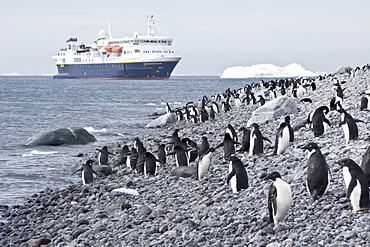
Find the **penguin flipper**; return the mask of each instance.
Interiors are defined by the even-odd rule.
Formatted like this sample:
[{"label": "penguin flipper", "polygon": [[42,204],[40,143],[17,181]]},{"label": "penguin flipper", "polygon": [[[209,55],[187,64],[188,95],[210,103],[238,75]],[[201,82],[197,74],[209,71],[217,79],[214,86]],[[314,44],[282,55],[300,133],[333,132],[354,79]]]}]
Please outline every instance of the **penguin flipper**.
[{"label": "penguin flipper", "polygon": [[355,187],[356,187],[357,183],[356,179],[353,177],[352,177],[347,189],[346,195],[348,200],[349,198],[350,200],[350,196]]},{"label": "penguin flipper", "polygon": [[217,149],[221,147],[224,146],[224,143],[221,143],[219,144],[214,148]]},{"label": "penguin flipper", "polygon": [[327,123],[331,128],[331,123],[330,122],[327,118],[323,118],[323,122]]},{"label": "penguin flipper", "polygon": [[77,170],[72,173],[73,174],[77,173],[78,172],[82,172],[83,170],[83,168],[81,168]]},{"label": "penguin flipper", "polygon": [[356,122],[360,122],[365,123],[363,120],[355,119],[353,120]]},{"label": "penguin flipper", "polygon": [[227,180],[226,181],[228,185],[229,183],[231,178],[236,175],[235,169],[231,169],[233,170],[228,174]]},{"label": "penguin flipper", "polygon": [[271,143],[272,145],[272,142],[267,138],[263,136],[262,137],[263,139]]},{"label": "penguin flipper", "polygon": [[277,201],[276,203],[277,192],[276,187],[271,184],[269,191],[268,204],[269,214],[269,218],[271,223],[274,223],[273,217],[275,213],[277,210]]}]

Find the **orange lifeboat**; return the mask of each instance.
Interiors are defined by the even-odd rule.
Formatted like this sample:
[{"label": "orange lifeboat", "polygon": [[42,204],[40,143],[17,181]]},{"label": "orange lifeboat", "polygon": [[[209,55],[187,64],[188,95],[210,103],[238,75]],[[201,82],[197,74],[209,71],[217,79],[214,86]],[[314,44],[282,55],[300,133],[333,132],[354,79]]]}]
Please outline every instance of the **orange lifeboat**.
[{"label": "orange lifeboat", "polygon": [[105,45],[105,50],[108,52],[112,52],[113,46],[109,45],[107,45],[106,47]]},{"label": "orange lifeboat", "polygon": [[118,46],[113,46],[112,51],[113,52],[123,53],[122,52],[122,47]]}]

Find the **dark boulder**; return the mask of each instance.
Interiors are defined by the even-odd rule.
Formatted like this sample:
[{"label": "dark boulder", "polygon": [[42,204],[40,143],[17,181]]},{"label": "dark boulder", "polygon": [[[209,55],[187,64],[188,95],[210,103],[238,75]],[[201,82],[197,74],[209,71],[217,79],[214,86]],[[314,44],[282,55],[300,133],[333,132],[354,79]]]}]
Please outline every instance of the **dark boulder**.
[{"label": "dark boulder", "polygon": [[95,142],[96,138],[83,128],[77,127],[72,127],[70,128],[62,128],[54,130],[45,131],[34,135],[26,141],[25,145],[28,146],[46,145],[57,146],[66,144],[69,145],[86,144],[90,142]]}]

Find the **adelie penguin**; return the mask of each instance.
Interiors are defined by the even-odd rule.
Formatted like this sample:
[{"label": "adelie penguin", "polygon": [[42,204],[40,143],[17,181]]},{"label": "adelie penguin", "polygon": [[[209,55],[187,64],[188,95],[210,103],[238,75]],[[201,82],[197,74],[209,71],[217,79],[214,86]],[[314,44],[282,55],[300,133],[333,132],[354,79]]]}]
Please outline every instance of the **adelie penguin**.
[{"label": "adelie penguin", "polygon": [[238,141],[238,137],[236,132],[232,125],[230,124],[228,124],[226,129],[226,133],[230,133],[229,134],[232,138],[233,140],[237,142]]},{"label": "adelie penguin", "polygon": [[364,155],[363,156],[362,160],[361,167],[367,178],[369,187],[370,187],[370,146],[369,146],[366,151]]},{"label": "adelie penguin", "polygon": [[223,142],[216,146],[216,149],[223,146],[224,152],[224,159],[225,161],[229,161],[232,154],[235,154],[235,144],[241,144],[235,141],[234,141],[228,132],[226,132],[224,136],[224,138]]},{"label": "adelie penguin", "polygon": [[165,148],[166,146],[165,144],[161,144],[158,148],[157,154],[158,158],[158,161],[159,159],[161,163],[166,164],[166,152]]},{"label": "adelie penguin", "polygon": [[247,189],[248,187],[248,178],[247,173],[243,164],[239,158],[238,158],[234,155],[230,156],[229,173],[227,177],[227,184],[231,183],[231,188],[234,194],[235,193],[236,193],[242,189]]},{"label": "adelie penguin", "polygon": [[294,141],[294,133],[292,128],[290,124],[290,117],[286,116],[284,120],[279,126],[278,130],[277,131],[275,142],[274,155],[281,154],[285,152],[289,145],[289,143]]},{"label": "adelie penguin", "polygon": [[207,151],[200,156],[196,167],[197,172],[197,176],[199,180],[202,180],[203,176],[204,178],[205,176],[208,171],[210,166],[211,156],[212,154],[215,150],[215,148],[209,148]]},{"label": "adelie penguin", "polygon": [[144,170],[144,174],[145,176],[152,175],[156,175],[157,169],[157,162],[161,163],[163,166],[163,163],[155,157],[152,153],[148,152],[145,153],[145,158],[143,166]]},{"label": "adelie penguin", "polygon": [[368,182],[366,176],[360,166],[357,165],[353,160],[349,159],[342,159],[336,162],[343,170],[343,175],[346,186],[346,194],[347,198],[351,201],[352,208],[354,213],[359,211],[363,209],[369,208],[369,191]]},{"label": "adelie penguin", "polygon": [[97,149],[95,150],[99,151],[98,160],[100,165],[108,165],[108,158],[109,154],[113,154],[109,152],[108,153],[108,148],[109,147],[105,146],[101,149]]},{"label": "adelie penguin", "polygon": [[349,143],[350,140],[357,140],[358,138],[358,130],[356,122],[364,122],[361,120],[353,119],[353,117],[349,114],[342,108],[338,110],[337,111],[341,114],[340,119],[339,127],[340,126],[342,126],[344,132],[346,143]]},{"label": "adelie penguin", "polygon": [[240,152],[249,152],[250,146],[250,129],[243,127],[242,126],[239,130],[239,131],[243,131],[243,135],[241,144],[241,148],[237,151]]},{"label": "adelie penguin", "polygon": [[308,151],[307,170],[307,176],[306,183],[307,189],[312,198],[316,200],[321,196],[326,193],[329,187],[330,181],[330,170],[328,165],[324,156],[321,152],[320,149],[316,143],[310,143],[301,148]]},{"label": "adelie penguin", "polygon": [[172,155],[176,156],[175,157],[176,166],[178,167],[181,166],[188,166],[189,164],[189,159],[187,155],[186,151],[183,147],[179,146],[175,146],[174,149],[174,151],[167,154],[167,156]]},{"label": "adelie penguin", "polygon": [[124,145],[120,151],[119,155],[119,159],[117,163],[116,162],[117,167],[119,165],[126,164],[127,162],[127,157],[128,159],[127,154],[129,153],[129,149],[127,145]]},{"label": "adelie penguin", "polygon": [[307,119],[307,123],[309,124],[312,129],[314,133],[314,136],[317,137],[323,135],[331,124],[330,121],[324,116],[329,112],[329,108],[326,106],[321,106],[314,111],[310,113]]},{"label": "adelie penguin", "polygon": [[275,223],[273,224],[278,225],[286,216],[292,201],[292,195],[290,186],[287,182],[283,181],[279,173],[277,172],[273,172],[264,178],[273,180],[269,188],[268,199],[268,206],[270,223]]},{"label": "adelie penguin", "polygon": [[203,136],[202,138],[202,142],[199,148],[198,155],[199,157],[203,155],[202,154],[206,152],[210,147],[210,145],[206,136]]},{"label": "adelie penguin", "polygon": [[260,131],[259,127],[257,123],[253,123],[252,125],[251,123],[250,143],[249,156],[257,155],[259,156],[263,154],[263,140],[265,140],[271,143],[271,142],[268,138],[264,137]]},{"label": "adelie penguin", "polygon": [[97,177],[98,175],[93,169],[91,165],[95,161],[91,160],[89,160],[84,164],[83,164],[82,168],[74,172],[75,173],[79,171],[82,171],[82,181],[84,185],[88,184],[92,184],[94,179],[94,177],[93,179],[94,173]]}]

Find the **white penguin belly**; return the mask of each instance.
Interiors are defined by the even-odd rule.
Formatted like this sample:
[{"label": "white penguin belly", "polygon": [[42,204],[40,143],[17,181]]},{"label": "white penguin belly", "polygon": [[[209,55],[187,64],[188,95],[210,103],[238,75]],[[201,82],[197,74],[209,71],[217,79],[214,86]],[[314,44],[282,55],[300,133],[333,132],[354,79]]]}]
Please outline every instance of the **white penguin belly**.
[{"label": "white penguin belly", "polygon": [[349,143],[349,136],[350,138],[349,132],[349,128],[347,123],[343,124],[342,127],[344,132],[346,143]]},{"label": "white penguin belly", "polygon": [[210,163],[210,159],[211,153],[210,153],[206,155],[205,155],[199,163],[198,168],[199,179],[203,178],[206,174],[207,170],[208,171]]},{"label": "white penguin belly", "polygon": [[[236,174],[230,179],[230,183],[233,193],[237,193],[237,185]],[[232,170],[232,166],[230,162],[229,169],[229,174]]]},{"label": "white penguin belly", "polygon": [[282,136],[283,137],[279,137],[278,147],[277,150],[277,154],[281,154],[285,152],[289,145],[289,141],[290,137],[289,129],[290,128],[286,127],[283,129]]},{"label": "white penguin belly", "polygon": [[253,152],[255,144],[257,138],[253,135],[251,133],[250,143],[249,156],[253,156]]},{"label": "white penguin belly", "polygon": [[350,200],[354,211],[356,211],[360,210],[360,204],[361,190],[361,186],[358,180],[356,178],[356,181],[357,183],[350,196]]},{"label": "white penguin belly", "polygon": [[276,197],[277,210],[274,215],[274,223],[276,224],[282,220],[283,220],[286,215],[291,203],[292,198],[291,194],[291,190],[290,185],[280,179],[277,179],[274,184],[277,189],[277,199]]},{"label": "white penguin belly", "polygon": [[82,171],[82,177],[83,185],[86,185],[84,173],[86,172]]}]

